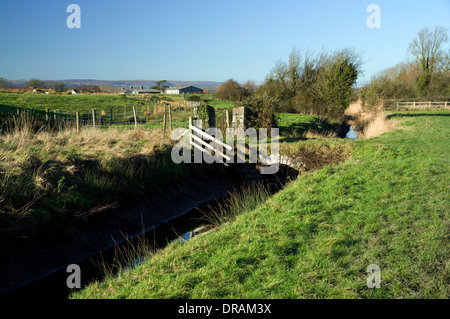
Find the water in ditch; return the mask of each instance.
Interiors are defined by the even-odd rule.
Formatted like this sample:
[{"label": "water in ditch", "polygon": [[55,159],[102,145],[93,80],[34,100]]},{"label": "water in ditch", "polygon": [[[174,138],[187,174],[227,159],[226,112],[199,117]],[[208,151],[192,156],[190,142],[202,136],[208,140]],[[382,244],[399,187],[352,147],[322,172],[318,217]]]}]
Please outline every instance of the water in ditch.
[{"label": "water in ditch", "polygon": [[[81,288],[95,281],[100,281],[106,276],[105,268],[117,274],[117,270],[126,271],[135,267],[141,264],[146,260],[144,256],[139,256],[139,252],[131,260],[127,265],[121,265],[121,268],[116,267],[118,257],[130,251],[137,251],[135,247],[140,246],[143,242],[153,250],[164,249],[168,244],[175,241],[182,242],[187,242],[192,238],[208,231],[211,227],[210,221],[205,217],[217,207],[222,207],[224,203],[231,194],[212,200],[192,209],[185,214],[157,228],[145,232],[140,236],[130,238],[114,247],[101,252],[97,255],[77,263],[81,270]],[[66,299],[73,290],[67,287],[67,280],[70,274],[64,268],[41,279],[35,281],[4,296],[14,298],[27,297],[51,299]],[[266,187],[272,195],[280,190],[290,178],[296,178],[298,174],[294,169],[283,167],[280,164],[280,169],[276,176],[269,176],[265,181]]]},{"label": "water in ditch", "polygon": [[357,134],[354,130],[352,126],[351,125],[347,134],[346,133],[346,138],[352,139],[354,140],[358,138]]}]

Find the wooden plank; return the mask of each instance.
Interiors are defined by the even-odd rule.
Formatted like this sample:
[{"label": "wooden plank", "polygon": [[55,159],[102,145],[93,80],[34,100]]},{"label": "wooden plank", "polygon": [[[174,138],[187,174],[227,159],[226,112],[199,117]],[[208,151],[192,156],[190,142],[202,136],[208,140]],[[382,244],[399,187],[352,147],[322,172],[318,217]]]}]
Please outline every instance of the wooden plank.
[{"label": "wooden plank", "polygon": [[182,137],[191,131],[187,129],[186,130],[186,131],[179,136]]},{"label": "wooden plank", "polygon": [[190,129],[202,135],[208,139],[214,141],[220,145],[224,147],[229,150],[232,150],[232,147],[228,145],[217,139],[209,134],[194,126],[190,125],[189,128]]},{"label": "wooden plank", "polygon": [[[210,152],[203,148],[199,145],[194,142],[189,143],[196,148],[202,151],[203,152],[207,153],[207,154],[212,156]],[[217,154],[223,157],[228,160],[231,160],[231,158],[219,151],[215,150],[214,150]],[[202,142],[204,142],[203,140]],[[194,137],[195,139],[195,136]]]},{"label": "wooden plank", "polygon": [[194,135],[193,134],[192,138],[197,141],[199,142],[208,148],[212,150],[215,150],[214,147],[209,144],[200,138]]}]

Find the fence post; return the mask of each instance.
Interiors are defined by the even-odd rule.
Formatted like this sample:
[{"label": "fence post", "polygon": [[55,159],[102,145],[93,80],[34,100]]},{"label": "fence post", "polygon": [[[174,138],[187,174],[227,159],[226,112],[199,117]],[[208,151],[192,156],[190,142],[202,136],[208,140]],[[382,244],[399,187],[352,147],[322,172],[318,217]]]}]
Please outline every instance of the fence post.
[{"label": "fence post", "polygon": [[165,135],[166,129],[166,106],[164,103],[164,108],[163,123],[163,131]]},{"label": "fence post", "polygon": [[226,113],[226,128],[230,128],[229,116],[229,112],[227,108]]},{"label": "fence post", "polygon": [[135,125],[135,129],[137,129],[137,122],[136,109],[134,105],[133,107],[133,112]]},{"label": "fence post", "polygon": [[93,127],[95,130],[95,110],[93,107],[92,111],[93,121]]},{"label": "fence post", "polygon": [[429,101],[429,107],[431,107],[431,101]]},{"label": "fence post", "polygon": [[76,115],[76,129],[78,135],[79,133],[79,111],[77,108]]},{"label": "fence post", "polygon": [[169,129],[171,133],[172,131],[172,106],[170,103],[169,108]]},{"label": "fence post", "polygon": [[110,125],[112,125],[113,119],[113,109],[114,108],[110,107]]},{"label": "fence post", "polygon": [[445,109],[447,109],[447,103],[449,102],[445,101]]},{"label": "fence post", "polygon": [[46,121],[47,129],[51,128],[50,127],[49,112],[49,108],[46,108]]},{"label": "fence post", "polygon": [[192,124],[192,117],[189,117],[189,129],[188,127],[189,131],[189,145],[191,149],[192,147],[192,132],[191,128]]},{"label": "fence post", "polygon": [[57,126],[57,110],[54,110],[54,115],[55,129]]}]

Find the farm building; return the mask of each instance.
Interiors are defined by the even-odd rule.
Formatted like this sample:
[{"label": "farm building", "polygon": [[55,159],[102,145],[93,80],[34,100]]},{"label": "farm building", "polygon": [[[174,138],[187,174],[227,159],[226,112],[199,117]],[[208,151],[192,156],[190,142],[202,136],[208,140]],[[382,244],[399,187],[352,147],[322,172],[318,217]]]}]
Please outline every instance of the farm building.
[{"label": "farm building", "polygon": [[180,94],[199,93],[203,93],[203,90],[199,88],[192,86],[173,86],[175,87],[170,87],[166,88],[165,93],[166,94]]},{"label": "farm building", "polygon": [[135,94],[158,94],[161,92],[158,90],[152,89],[146,90],[140,89],[142,90],[134,90],[130,93],[137,95]]},{"label": "farm building", "polygon": [[51,89],[41,89],[37,88],[39,89],[35,89],[31,92],[33,93],[48,94],[53,93],[53,90]]}]

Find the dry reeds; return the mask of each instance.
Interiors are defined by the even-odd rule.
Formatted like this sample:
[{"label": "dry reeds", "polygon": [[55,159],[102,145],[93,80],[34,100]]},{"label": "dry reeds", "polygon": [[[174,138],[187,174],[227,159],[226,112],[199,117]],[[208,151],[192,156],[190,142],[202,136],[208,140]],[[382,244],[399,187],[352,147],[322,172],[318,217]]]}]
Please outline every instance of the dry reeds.
[{"label": "dry reeds", "polygon": [[391,130],[395,127],[395,122],[388,120],[384,112],[384,105],[382,101],[373,107],[370,112],[365,112],[362,106],[361,99],[349,105],[345,113],[345,115],[350,118],[349,123],[357,133],[359,138],[366,139],[376,137]]},{"label": "dry reeds", "polygon": [[308,129],[308,130],[304,135],[305,138],[308,139],[315,139],[332,138],[337,137],[337,133],[333,131],[327,131],[325,132],[312,129]]},{"label": "dry reeds", "polygon": [[[39,129],[34,116],[25,112],[12,118],[5,134],[0,135],[0,209],[18,212],[23,207],[27,207],[43,196],[55,193],[61,195],[61,190],[65,190],[68,197],[71,193],[69,187],[76,184],[84,185],[86,189],[94,189],[105,192],[116,189],[118,187],[114,176],[109,173],[113,168],[118,169],[114,164],[118,158],[125,164],[129,158],[137,155],[152,158],[155,151],[163,148],[172,142],[159,130],[125,130],[116,128],[100,129],[84,129],[77,133],[76,129],[69,129],[53,132],[44,131]],[[137,168],[122,165],[121,176],[129,178],[137,173]],[[149,162],[148,170],[156,170],[155,165],[166,165],[159,162],[155,164]]]}]

